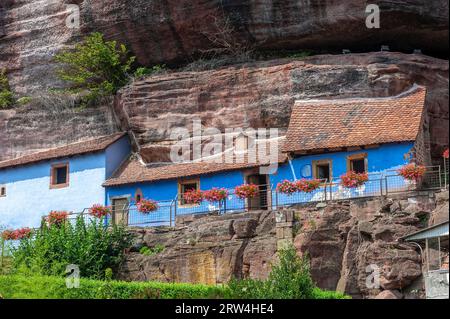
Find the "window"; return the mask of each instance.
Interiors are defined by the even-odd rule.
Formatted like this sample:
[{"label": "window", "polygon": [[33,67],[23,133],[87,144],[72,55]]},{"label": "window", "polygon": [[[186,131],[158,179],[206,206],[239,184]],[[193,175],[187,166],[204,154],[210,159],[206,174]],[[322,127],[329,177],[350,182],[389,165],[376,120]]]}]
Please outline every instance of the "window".
[{"label": "window", "polygon": [[330,181],[332,180],[332,161],[330,160],[320,160],[316,161],[313,161],[313,178],[318,179]]},{"label": "window", "polygon": [[199,190],[200,188],[200,183],[199,179],[195,179],[197,180],[192,180],[180,181],[179,183],[178,190],[179,204],[182,205],[187,205],[183,197],[183,194],[191,190]]},{"label": "window", "polygon": [[69,185],[69,166],[66,162],[65,164],[60,164],[52,165],[51,172],[51,179],[50,188],[61,188],[68,187]]},{"label": "window", "polygon": [[6,186],[0,186],[0,197],[6,197]]},{"label": "window", "polygon": [[138,203],[143,199],[143,194],[141,189],[137,189],[135,193],[135,202]]},{"label": "window", "polygon": [[353,171],[357,173],[363,173],[368,172],[368,167],[367,154],[365,153],[360,153],[362,154],[357,154],[351,155],[347,157],[347,170],[349,171]]}]

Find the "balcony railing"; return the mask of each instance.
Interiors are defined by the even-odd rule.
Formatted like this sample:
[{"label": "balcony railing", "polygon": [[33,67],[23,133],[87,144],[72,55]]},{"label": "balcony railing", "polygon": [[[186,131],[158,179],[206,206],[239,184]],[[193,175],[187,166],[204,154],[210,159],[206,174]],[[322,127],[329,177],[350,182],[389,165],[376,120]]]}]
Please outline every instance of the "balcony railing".
[{"label": "balcony railing", "polygon": [[[229,194],[225,200],[214,203],[203,201],[198,204],[186,204],[178,197],[168,201],[159,201],[157,210],[147,214],[139,212],[136,203],[132,202],[125,207],[112,207],[112,216],[108,216],[106,223],[123,224],[129,226],[143,227],[160,226],[175,226],[177,216],[191,215],[237,213],[255,210],[272,210],[284,207],[292,207],[298,205],[339,200],[386,196],[392,194],[418,191],[448,189],[448,162],[445,170],[440,166],[427,167],[425,175],[418,182],[411,182],[406,180],[395,171],[390,171],[383,173],[369,173],[369,179],[364,185],[354,188],[346,188],[341,185],[339,180],[334,180],[330,182],[323,182],[319,188],[310,193],[299,192],[289,195],[281,193],[272,185],[260,185],[258,193],[254,198],[242,199],[235,195],[234,189],[227,190]],[[69,215],[71,220],[80,215],[87,221],[92,218],[86,209],[82,213]]]}]

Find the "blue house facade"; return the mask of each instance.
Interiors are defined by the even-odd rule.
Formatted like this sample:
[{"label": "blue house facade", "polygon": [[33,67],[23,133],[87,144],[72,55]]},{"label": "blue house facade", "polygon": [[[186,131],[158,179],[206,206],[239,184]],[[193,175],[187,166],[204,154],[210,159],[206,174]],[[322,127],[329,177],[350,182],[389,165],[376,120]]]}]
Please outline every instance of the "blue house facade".
[{"label": "blue house facade", "polygon": [[40,225],[42,216],[46,215],[51,211],[64,211],[78,213],[95,204],[103,204],[105,200],[105,190],[102,185],[113,173],[127,157],[131,150],[128,138],[124,133],[113,135],[73,144],[7,161],[0,162],[0,186],[2,190],[2,196],[0,196],[0,224],[13,228],[22,227],[36,227]]},{"label": "blue house facade", "polygon": [[[412,161],[423,165],[428,165],[426,143],[427,133],[423,126],[426,120],[424,109],[426,92],[425,88],[415,86],[410,90],[396,97],[372,99],[318,100],[300,101],[294,106],[287,135],[279,145],[283,152],[279,157],[278,170],[269,174],[261,174],[259,169],[262,164],[222,164],[200,163],[172,164],[158,166],[135,159],[130,159],[105,183],[107,204],[116,207],[129,207],[126,213],[129,222],[135,224],[162,223],[169,216],[221,210],[220,204],[204,202],[198,205],[184,205],[181,199],[187,189],[208,190],[215,188],[225,188],[230,190],[230,195],[225,202],[227,211],[240,211],[250,209],[267,209],[299,202],[322,201],[325,197],[344,198],[369,196],[383,191],[383,188],[404,187],[406,182],[396,176],[396,170]],[[318,179],[326,181],[329,186],[323,186],[311,193],[303,194],[301,199],[271,191],[281,182],[285,180],[295,181],[300,179]],[[362,187],[351,190],[344,190],[339,185],[340,176],[350,171],[369,174],[369,181]],[[233,193],[233,189],[237,186],[250,183],[260,185],[260,198],[256,200],[240,200]],[[139,215],[135,208],[136,203],[143,198],[158,201],[160,208],[156,213],[145,216]]]}]

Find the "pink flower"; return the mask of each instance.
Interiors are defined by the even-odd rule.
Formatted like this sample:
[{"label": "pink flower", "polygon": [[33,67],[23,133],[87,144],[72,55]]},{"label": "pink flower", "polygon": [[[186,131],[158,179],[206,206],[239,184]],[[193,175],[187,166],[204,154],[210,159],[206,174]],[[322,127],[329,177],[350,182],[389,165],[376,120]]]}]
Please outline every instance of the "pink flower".
[{"label": "pink flower", "polygon": [[143,199],[138,203],[137,202],[137,207],[139,212],[146,214],[156,211],[159,207],[156,201]]},{"label": "pink flower", "polygon": [[184,203],[190,205],[197,205],[201,203],[204,199],[204,197],[203,193],[199,190],[192,189],[187,191],[182,195],[183,197]]},{"label": "pink flower", "polygon": [[203,195],[204,199],[211,203],[218,202],[222,201],[227,198],[229,194],[227,190],[223,188],[219,189],[217,188],[213,188],[213,189],[203,192]]},{"label": "pink flower", "polygon": [[426,167],[424,166],[414,164],[416,163],[412,163],[407,165],[406,165],[397,171],[399,175],[408,180],[417,182],[426,172]]},{"label": "pink flower", "polygon": [[259,193],[259,188],[257,185],[253,184],[243,184],[245,185],[237,186],[235,189],[235,194],[238,198],[242,199],[251,198],[256,198]]},{"label": "pink flower", "polygon": [[319,188],[322,182],[321,180],[315,179],[309,180],[304,179],[297,181],[295,184],[298,190],[298,191],[308,193],[310,193],[314,191]]},{"label": "pink flower", "polygon": [[342,186],[348,188],[355,188],[363,185],[367,182],[369,178],[368,173],[357,173],[353,171],[350,171],[340,177]]},{"label": "pink flower", "polygon": [[101,218],[106,216],[110,214],[111,213],[111,209],[102,205],[98,204],[94,204],[89,210],[89,214],[97,218]]},{"label": "pink flower", "polygon": [[449,148],[447,148],[443,153],[443,157],[446,159],[450,158],[449,157]]},{"label": "pink flower", "polygon": [[64,211],[51,211],[47,217],[46,219],[50,226],[51,225],[60,225],[67,220],[68,216],[69,216],[68,212]]}]

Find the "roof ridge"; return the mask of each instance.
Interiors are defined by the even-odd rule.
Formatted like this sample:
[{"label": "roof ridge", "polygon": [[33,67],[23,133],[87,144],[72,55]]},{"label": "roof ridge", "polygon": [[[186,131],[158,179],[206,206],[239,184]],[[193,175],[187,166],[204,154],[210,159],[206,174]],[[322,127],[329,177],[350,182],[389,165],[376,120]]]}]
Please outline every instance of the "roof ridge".
[{"label": "roof ridge", "polygon": [[329,103],[338,104],[344,104],[354,102],[369,102],[397,100],[399,99],[408,97],[416,93],[426,92],[426,87],[414,83],[411,88],[405,91],[393,96],[381,97],[350,97],[346,98],[324,99],[316,99],[300,100],[296,100],[294,106],[298,104],[331,104]]},{"label": "roof ridge", "polygon": [[[14,158],[2,161],[0,161],[0,169],[5,168],[24,165],[42,161],[57,158],[64,157],[93,152],[100,151],[106,148],[127,134],[126,132],[118,132],[109,135],[105,135],[76,142],[64,145],[24,155]],[[82,150],[78,152],[74,151],[70,152],[71,154],[67,155],[63,154],[59,156],[58,154],[51,156],[46,157],[42,155],[65,150],[78,145],[84,145],[87,143],[92,143],[101,140],[106,139],[107,144],[103,145],[97,145],[97,147],[93,146],[91,150]],[[44,158],[40,158],[41,155]],[[31,159],[27,161],[26,159]]]}]

